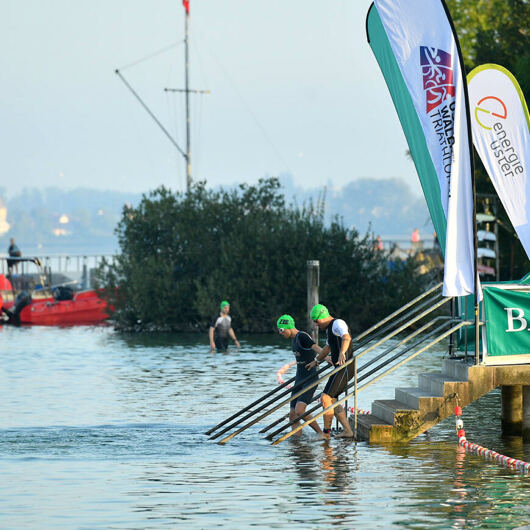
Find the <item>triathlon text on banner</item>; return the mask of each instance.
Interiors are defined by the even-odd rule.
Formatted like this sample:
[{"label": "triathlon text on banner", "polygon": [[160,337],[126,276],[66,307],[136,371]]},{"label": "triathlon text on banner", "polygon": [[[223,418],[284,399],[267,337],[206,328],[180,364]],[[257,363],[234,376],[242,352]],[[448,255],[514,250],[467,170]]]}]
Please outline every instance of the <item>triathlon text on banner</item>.
[{"label": "triathlon text on banner", "polygon": [[380,66],[396,107],[420,180],[434,225],[444,253],[445,260],[444,283],[444,296],[461,296],[475,293],[473,206],[471,152],[464,85],[465,81],[456,40],[449,17],[442,0],[375,0],[368,14],[367,23],[368,39]]},{"label": "triathlon text on banner", "polygon": [[527,254],[530,258],[530,119],[528,109],[521,89],[517,81],[511,73],[501,66],[493,64],[485,64],[474,69],[468,76],[468,87],[474,145],[480,157]]}]

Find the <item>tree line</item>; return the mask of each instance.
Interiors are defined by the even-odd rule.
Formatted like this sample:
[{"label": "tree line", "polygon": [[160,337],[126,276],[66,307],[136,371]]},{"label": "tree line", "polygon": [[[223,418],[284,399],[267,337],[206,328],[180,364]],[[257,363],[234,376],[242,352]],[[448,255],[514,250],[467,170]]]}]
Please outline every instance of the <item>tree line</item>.
[{"label": "tree line", "polygon": [[335,314],[345,318],[354,332],[364,329],[422,291],[427,280],[418,273],[414,259],[392,261],[387,253],[376,248],[372,234],[361,235],[354,229],[346,228],[339,218],[325,225],[323,204],[309,202],[302,206],[287,204],[277,179],[267,178],[254,185],[243,184],[232,190],[211,190],[203,183],[196,184],[188,194],[170,191],[162,187],[145,195],[136,207],[125,207],[116,231],[121,251],[114,264],[103,264],[97,277],[113,309],[113,318],[118,327],[142,329],[206,330],[222,299],[229,299],[237,330],[245,332],[267,332],[275,329],[276,318],[283,313],[289,312],[304,326],[306,319],[306,262],[310,259],[320,259],[320,300]]}]

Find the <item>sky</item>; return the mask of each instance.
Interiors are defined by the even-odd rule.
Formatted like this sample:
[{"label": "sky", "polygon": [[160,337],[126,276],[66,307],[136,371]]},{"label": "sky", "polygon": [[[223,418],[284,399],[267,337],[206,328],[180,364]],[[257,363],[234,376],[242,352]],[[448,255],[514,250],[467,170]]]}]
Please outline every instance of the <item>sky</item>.
[{"label": "sky", "polygon": [[[190,88],[211,90],[211,94],[192,96],[192,178],[205,180],[214,187],[289,173],[299,187],[329,186],[338,188],[357,178],[402,178],[416,196],[421,193],[414,167],[405,155],[407,146],[387,89],[365,35],[365,17],[371,0],[209,0],[190,0]],[[0,23],[1,141],[0,184],[12,196],[25,187],[89,188],[144,192],[161,185],[182,191],[185,186],[185,161],[113,72],[118,68],[184,149],[185,140],[183,95],[164,92],[164,88],[184,87],[184,11],[181,0],[93,0],[84,3],[67,0],[4,0]],[[174,43],[170,50],[130,67],[125,66]]]}]

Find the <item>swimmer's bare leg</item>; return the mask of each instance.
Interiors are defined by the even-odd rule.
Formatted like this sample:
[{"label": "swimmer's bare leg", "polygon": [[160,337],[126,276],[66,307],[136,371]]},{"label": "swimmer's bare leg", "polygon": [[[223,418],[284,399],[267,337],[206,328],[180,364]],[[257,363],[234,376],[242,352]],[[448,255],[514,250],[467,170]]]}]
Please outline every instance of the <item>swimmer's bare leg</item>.
[{"label": "swimmer's bare leg", "polygon": [[346,413],[343,407],[340,405],[334,408],[335,415],[343,428],[343,432],[335,436],[338,438],[353,438],[354,434],[348,421]]},{"label": "swimmer's bare leg", "polygon": [[[297,402],[295,410],[295,415],[300,417],[304,414],[306,410],[307,404],[302,402]],[[322,438],[324,438],[324,434],[321,429],[317,422],[318,421],[313,421],[308,425]],[[304,417],[304,421],[310,420],[313,417],[309,414]]]}]

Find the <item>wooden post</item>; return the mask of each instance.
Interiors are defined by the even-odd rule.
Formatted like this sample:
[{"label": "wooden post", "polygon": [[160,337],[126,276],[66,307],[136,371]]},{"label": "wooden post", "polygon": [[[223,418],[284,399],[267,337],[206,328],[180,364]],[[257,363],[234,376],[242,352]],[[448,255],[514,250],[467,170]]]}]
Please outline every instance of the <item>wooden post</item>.
[{"label": "wooden post", "polygon": [[502,411],[501,415],[502,429],[503,433],[507,435],[522,435],[523,411],[523,389],[522,385],[503,385],[501,388],[501,399]]},{"label": "wooden post", "polygon": [[526,441],[530,440],[530,386],[526,385],[522,385],[522,402],[523,406],[522,429],[522,433],[523,437]]},{"label": "wooden post", "polygon": [[315,326],[310,317],[310,313],[313,306],[319,303],[319,260],[307,260],[307,315],[308,321],[307,330],[312,332],[313,339],[318,343],[318,327]]}]

